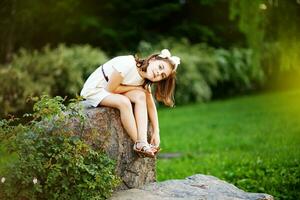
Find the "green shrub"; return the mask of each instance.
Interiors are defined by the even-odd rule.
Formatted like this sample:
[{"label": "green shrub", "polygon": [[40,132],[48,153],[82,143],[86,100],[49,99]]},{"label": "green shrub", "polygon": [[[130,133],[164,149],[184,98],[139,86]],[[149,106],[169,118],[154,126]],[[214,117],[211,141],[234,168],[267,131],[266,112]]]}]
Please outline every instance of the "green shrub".
[{"label": "green shrub", "polygon": [[74,102],[65,107],[62,103],[63,99],[60,97],[50,98],[43,96],[34,106],[34,114],[25,116],[33,117],[33,120],[24,125],[20,124],[15,126],[11,126],[12,120],[4,120],[0,121],[0,138],[6,150],[17,158],[13,161],[8,163],[3,167],[1,177],[5,177],[5,182],[1,184],[0,191],[0,199],[106,199],[111,195],[113,188],[117,186],[120,180],[114,173],[115,167],[115,163],[110,159],[101,151],[95,151],[78,136],[75,135],[70,128],[66,128],[66,124],[72,119],[79,119],[83,127],[85,118],[78,103]]},{"label": "green shrub", "polygon": [[233,48],[229,50],[223,49],[216,49],[214,55],[221,74],[222,74],[222,79],[218,83],[214,89],[216,96],[227,96],[252,90],[254,90],[259,86],[263,84],[265,79],[265,75],[264,70],[253,65],[252,55],[253,53],[252,49],[237,48]]},{"label": "green shrub", "polygon": [[191,102],[196,102],[207,101],[211,98],[212,94],[210,87],[210,85],[214,85],[217,81],[221,79],[221,75],[218,69],[218,66],[213,57],[214,49],[204,44],[197,44],[193,45],[189,44],[187,40],[183,39],[182,40],[166,39],[168,40],[163,40],[154,46],[144,41],[140,43],[138,48],[139,52],[143,52],[143,56],[146,56],[154,52],[159,52],[164,48],[170,49],[172,55],[180,56],[181,60],[181,64],[178,68],[177,77],[176,92],[175,94],[176,104],[183,104]]},{"label": "green shrub", "polygon": [[[7,66],[2,66],[0,73],[0,81],[4,87],[0,92],[0,104],[3,109],[1,109],[0,117],[10,113],[24,110],[26,97],[31,96],[38,96],[42,94],[47,94],[53,96],[67,96],[71,98],[75,97],[80,91],[85,80],[92,71],[101,64],[107,60],[105,53],[98,49],[95,49],[87,45],[67,47],[63,44],[54,49],[46,47],[41,51],[30,52],[24,49],[20,50],[18,54],[14,55],[12,62]],[[10,101],[13,97],[14,101]]]},{"label": "green shrub", "polygon": [[27,73],[11,67],[7,67],[3,68],[0,67],[0,83],[1,87],[0,94],[0,107],[1,105],[0,114],[0,118],[9,114],[10,113],[14,113],[20,110],[24,110],[25,104],[26,106],[26,101],[25,101],[27,97],[33,94],[37,94],[43,92],[42,89],[44,89],[44,93],[48,91],[44,88],[41,88],[32,81]]},{"label": "green shrub", "polygon": [[11,64],[15,68],[19,69],[23,72],[27,72],[34,82],[45,88],[50,87],[50,95],[69,95],[73,96],[80,91],[84,81],[91,72],[100,64],[107,60],[106,55],[101,51],[97,49],[94,49],[87,45],[81,46],[66,47],[66,46],[62,44],[53,50],[46,46],[40,53],[39,51],[29,52],[23,49],[15,56]]},{"label": "green shrub", "polygon": [[229,50],[210,47],[203,43],[201,44],[191,44],[185,39],[177,40],[170,38],[159,42],[158,44],[152,45],[144,40],[139,44],[138,51],[143,52],[142,56],[146,56],[154,52],[160,52],[161,49],[166,48],[170,49],[171,53],[180,57],[181,59],[181,63],[178,69],[177,81],[175,98],[177,104],[185,104],[191,102],[199,102],[211,100],[212,95],[218,96],[224,93],[230,95],[244,91],[254,90],[257,83],[261,83],[264,78],[263,70],[256,68],[253,65],[251,57],[252,51],[248,49],[237,48],[229,49]]}]

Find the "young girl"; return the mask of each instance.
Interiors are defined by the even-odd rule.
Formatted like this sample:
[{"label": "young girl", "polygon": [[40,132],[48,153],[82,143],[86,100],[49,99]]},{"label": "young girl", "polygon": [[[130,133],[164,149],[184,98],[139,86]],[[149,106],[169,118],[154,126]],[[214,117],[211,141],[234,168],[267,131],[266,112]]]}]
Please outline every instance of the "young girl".
[{"label": "young girl", "polygon": [[[119,109],[121,117],[122,124],[134,143],[133,149],[140,155],[150,157],[154,157],[159,150],[160,139],[158,118],[155,103],[151,91],[151,86],[153,83],[157,84],[154,96],[157,100],[162,102],[168,106],[174,106],[174,101],[173,96],[175,85],[175,78],[177,66],[180,64],[180,58],[176,56],[172,56],[168,49],[163,49],[160,54],[154,54],[145,59],[140,59],[131,55],[122,56],[118,56],[110,60],[99,67],[92,73],[86,81],[81,92],[81,96],[85,98],[84,104],[87,106],[97,107],[98,106],[107,106]],[[150,145],[147,140],[147,129],[148,115],[152,125]],[[131,108],[134,103],[134,109]]]}]

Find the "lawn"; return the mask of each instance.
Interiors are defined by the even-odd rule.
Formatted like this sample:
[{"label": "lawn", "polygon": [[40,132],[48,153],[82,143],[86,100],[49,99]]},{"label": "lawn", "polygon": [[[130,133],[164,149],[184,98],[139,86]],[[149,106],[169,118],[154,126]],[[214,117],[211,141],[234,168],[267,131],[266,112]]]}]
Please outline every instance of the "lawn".
[{"label": "lawn", "polygon": [[167,159],[162,157],[158,159],[157,173],[159,181],[170,179],[184,178],[197,173],[212,175],[229,182],[246,191],[269,193],[277,199],[299,199],[300,193],[300,90],[292,90],[288,91],[272,92],[248,96],[244,96],[205,104],[197,104],[177,107],[173,109],[159,109],[162,154],[179,152],[181,156],[177,158]]}]

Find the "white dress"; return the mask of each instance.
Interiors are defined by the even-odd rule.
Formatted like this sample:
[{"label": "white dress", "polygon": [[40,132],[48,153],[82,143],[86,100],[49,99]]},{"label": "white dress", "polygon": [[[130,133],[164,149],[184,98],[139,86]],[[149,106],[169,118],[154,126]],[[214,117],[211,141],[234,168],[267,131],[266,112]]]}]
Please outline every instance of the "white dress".
[{"label": "white dress", "polygon": [[108,61],[102,65],[97,68],[88,78],[84,84],[83,88],[80,94],[85,100],[84,102],[84,106],[91,107],[89,106],[97,107],[102,100],[107,96],[112,94],[105,89],[108,83],[105,78],[102,72],[102,66],[106,76],[109,78],[115,69],[122,74],[123,80],[121,84],[126,85],[131,85],[138,86],[144,84],[144,79],[140,75],[136,66],[136,62],[134,56],[130,55],[124,56],[118,56]]}]

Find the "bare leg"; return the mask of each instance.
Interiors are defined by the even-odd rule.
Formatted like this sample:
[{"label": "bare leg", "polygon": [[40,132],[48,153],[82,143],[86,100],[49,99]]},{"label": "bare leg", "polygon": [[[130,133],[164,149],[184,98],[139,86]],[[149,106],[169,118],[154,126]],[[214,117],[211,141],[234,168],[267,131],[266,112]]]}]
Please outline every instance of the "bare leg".
[{"label": "bare leg", "polygon": [[131,103],[132,101],[135,105],[134,106],[134,111],[137,129],[137,133],[138,133],[137,137],[138,141],[147,142],[147,137],[148,117],[147,110],[146,97],[145,92],[141,90],[132,90],[123,94],[126,96],[130,99]]},{"label": "bare leg", "polygon": [[130,100],[126,96],[118,94],[113,94],[106,97],[101,101],[100,105],[102,106],[106,106],[116,108],[120,110],[121,120],[124,127],[127,132],[132,140],[134,141],[132,142],[137,142],[137,130],[136,123],[134,117]]}]

